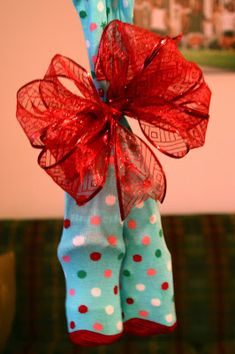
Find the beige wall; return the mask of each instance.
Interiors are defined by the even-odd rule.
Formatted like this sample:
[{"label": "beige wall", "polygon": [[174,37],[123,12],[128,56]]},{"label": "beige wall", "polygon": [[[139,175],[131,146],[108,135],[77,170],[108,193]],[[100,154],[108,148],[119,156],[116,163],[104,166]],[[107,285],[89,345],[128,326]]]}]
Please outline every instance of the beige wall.
[{"label": "beige wall", "polygon": [[[74,59],[84,66],[88,67],[86,51],[79,20],[72,4],[72,0],[23,0],[19,1],[0,1],[1,65],[1,79],[0,88],[1,106],[0,153],[1,173],[0,194],[1,198],[0,209],[0,218],[55,217],[63,216],[64,192],[38,167],[36,162],[38,151],[31,148],[15,117],[16,91],[23,84],[33,79],[42,77],[52,56],[56,53],[61,53]],[[194,150],[181,160],[175,160],[158,153],[159,158],[163,165],[167,174],[168,186],[167,196],[161,210],[165,213],[214,212],[227,212],[235,210],[235,135],[235,74],[226,73],[208,74],[206,78],[213,92],[211,111],[211,121],[209,125],[206,144],[203,149]]]}]

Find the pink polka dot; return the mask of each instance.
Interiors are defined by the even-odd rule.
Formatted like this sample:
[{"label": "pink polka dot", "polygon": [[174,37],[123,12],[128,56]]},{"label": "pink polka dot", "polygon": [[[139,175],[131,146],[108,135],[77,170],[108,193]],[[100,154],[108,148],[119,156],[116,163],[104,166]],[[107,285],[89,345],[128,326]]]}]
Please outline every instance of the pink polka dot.
[{"label": "pink polka dot", "polygon": [[95,216],[91,216],[90,219],[90,224],[93,225],[100,225],[101,223],[101,217],[97,215],[93,215]]},{"label": "pink polka dot", "polygon": [[136,227],[136,221],[132,219],[131,218],[128,222],[128,228],[131,229],[135,229]]},{"label": "pink polka dot", "polygon": [[157,219],[156,215],[154,214],[150,216],[149,220],[151,224],[155,224]]},{"label": "pink polka dot", "polygon": [[155,276],[157,272],[155,269],[151,268],[147,269],[147,275],[150,276]]},{"label": "pink polka dot", "polygon": [[93,31],[97,29],[97,24],[95,23],[90,23],[90,27],[89,25],[90,31]]},{"label": "pink polka dot", "polygon": [[113,206],[116,202],[116,197],[113,195],[108,195],[107,197],[106,195],[105,202],[108,206]]},{"label": "pink polka dot", "polygon": [[144,202],[139,202],[141,203],[138,203],[135,207],[139,209],[143,208],[144,204]]},{"label": "pink polka dot", "polygon": [[69,293],[70,296],[74,296],[75,294],[75,289],[71,289],[70,288]]},{"label": "pink polka dot", "polygon": [[143,245],[147,245],[146,246],[150,244],[151,243],[151,239],[150,236],[143,236],[142,241],[141,241]]},{"label": "pink polka dot", "polygon": [[93,324],[93,328],[98,331],[102,331],[103,329],[103,325],[100,323],[97,322]]},{"label": "pink polka dot", "polygon": [[93,64],[95,64],[97,59],[97,56],[95,54],[93,57],[92,55],[92,60]]},{"label": "pink polka dot", "polygon": [[71,261],[71,257],[68,255],[64,255],[62,258],[64,262],[69,263]]},{"label": "pink polka dot", "polygon": [[140,310],[139,313],[140,316],[143,317],[148,317],[149,313],[149,312],[144,310]]},{"label": "pink polka dot", "polygon": [[107,236],[109,237],[107,238],[108,242],[111,246],[116,246],[117,242],[117,237],[113,235],[109,235],[111,236]]},{"label": "pink polka dot", "polygon": [[109,278],[112,276],[112,270],[110,269],[106,269],[104,272],[104,277]]}]

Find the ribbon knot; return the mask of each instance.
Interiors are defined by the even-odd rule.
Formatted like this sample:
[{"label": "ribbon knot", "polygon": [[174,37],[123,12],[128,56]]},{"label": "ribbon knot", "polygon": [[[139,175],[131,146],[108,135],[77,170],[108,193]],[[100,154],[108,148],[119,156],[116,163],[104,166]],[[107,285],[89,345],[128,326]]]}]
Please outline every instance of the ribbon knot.
[{"label": "ribbon knot", "polygon": [[[17,117],[33,147],[41,149],[37,162],[53,179],[60,186],[74,198],[79,205],[85,204],[103,188],[107,175],[111,154],[113,154],[121,217],[124,219],[135,205],[149,198],[163,201],[166,190],[166,178],[160,163],[147,143],[121,124],[120,120],[123,115],[136,119],[147,141],[160,151],[172,157],[181,158],[191,149],[203,145],[208,121],[208,110],[211,93],[203,78],[202,72],[196,64],[186,61],[177,48],[178,36],[175,40],[168,37],[161,37],[138,27],[115,20],[110,23],[104,30],[99,47],[95,69],[97,80],[104,80],[108,82],[107,99],[106,103],[101,100],[88,72],[69,58],[57,55],[53,58],[46,74],[42,80],[35,80],[22,87],[17,93]],[[74,84],[77,91],[72,91],[65,86],[64,79]]]}]

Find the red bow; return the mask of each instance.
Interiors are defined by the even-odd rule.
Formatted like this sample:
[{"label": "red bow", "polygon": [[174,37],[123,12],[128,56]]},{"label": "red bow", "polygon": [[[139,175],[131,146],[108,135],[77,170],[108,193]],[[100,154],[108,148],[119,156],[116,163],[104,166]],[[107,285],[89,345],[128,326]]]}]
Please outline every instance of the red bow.
[{"label": "red bow", "polygon": [[[59,185],[75,199],[78,205],[83,205],[97,194],[104,185],[107,175],[111,152],[114,151],[114,161],[121,216],[123,220],[135,205],[149,198],[162,201],[165,195],[166,185],[165,176],[160,163],[148,145],[119,122],[123,115],[137,119],[144,135],[159,150],[172,157],[183,157],[190,149],[203,145],[208,121],[208,110],[210,98],[210,91],[203,78],[202,73],[197,65],[184,59],[177,48],[177,41],[167,37],[161,37],[138,27],[115,20],[106,27],[101,38],[95,69],[97,80],[106,80],[109,85],[105,104],[100,98],[88,72],[73,61],[58,54],[52,60],[44,79],[32,81],[21,88],[17,96],[17,117],[33,147],[42,149],[38,158],[39,164],[53,179]],[[70,91],[64,84],[64,78],[75,85],[78,92]]]}]

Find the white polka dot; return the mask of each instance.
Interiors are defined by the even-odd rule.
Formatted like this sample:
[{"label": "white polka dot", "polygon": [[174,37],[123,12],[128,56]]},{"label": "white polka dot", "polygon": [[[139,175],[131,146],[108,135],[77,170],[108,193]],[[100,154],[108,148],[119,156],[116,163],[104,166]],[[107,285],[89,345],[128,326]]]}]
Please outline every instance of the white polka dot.
[{"label": "white polka dot", "polygon": [[72,242],[75,247],[77,247],[82,246],[85,242],[85,237],[81,235],[76,236],[74,237]]},{"label": "white polka dot", "polygon": [[105,311],[108,315],[112,315],[114,312],[114,307],[112,305],[108,305],[105,307]]},{"label": "white polka dot", "polygon": [[90,41],[88,40],[86,40],[86,47],[89,48],[90,48]]},{"label": "white polka dot", "polygon": [[156,298],[152,298],[151,300],[151,304],[154,306],[158,306],[157,307],[161,305],[161,303],[160,299]]},{"label": "white polka dot", "polygon": [[106,195],[105,202],[108,206],[113,206],[116,202],[116,197],[113,195],[108,195],[107,197]]},{"label": "white polka dot", "polygon": [[120,321],[119,321],[116,326],[119,331],[122,331],[123,329],[123,323]]},{"label": "white polka dot", "polygon": [[150,216],[149,220],[151,224],[155,224],[157,219],[156,215],[154,214]]},{"label": "white polka dot", "polygon": [[102,12],[104,9],[104,3],[101,1],[99,1],[97,5],[97,8],[99,12]]},{"label": "white polka dot", "polygon": [[144,202],[140,202],[140,203],[135,206],[135,207],[139,209],[143,208],[144,204]]},{"label": "white polka dot", "polygon": [[171,261],[168,261],[167,264],[167,268],[170,273],[172,270],[172,265]]},{"label": "white polka dot", "polygon": [[99,297],[101,294],[101,289],[99,288],[92,288],[91,291],[91,295],[95,297]]},{"label": "white polka dot", "polygon": [[140,283],[136,284],[136,289],[139,291],[144,291],[145,289],[145,285]]},{"label": "white polka dot", "polygon": [[128,5],[128,0],[123,0],[123,4],[124,8],[127,8],[129,4]]},{"label": "white polka dot", "polygon": [[168,322],[172,322],[173,320],[173,315],[171,314],[169,314],[165,316],[166,321]]}]

